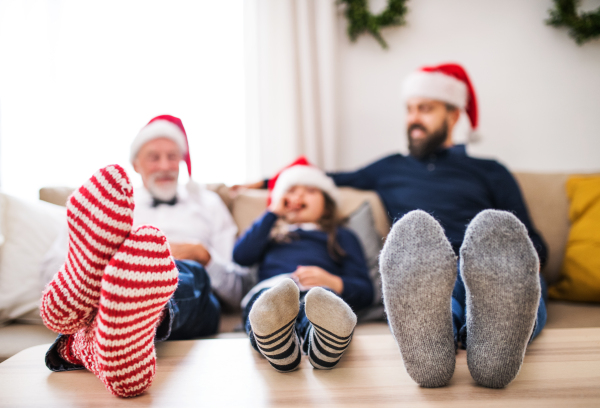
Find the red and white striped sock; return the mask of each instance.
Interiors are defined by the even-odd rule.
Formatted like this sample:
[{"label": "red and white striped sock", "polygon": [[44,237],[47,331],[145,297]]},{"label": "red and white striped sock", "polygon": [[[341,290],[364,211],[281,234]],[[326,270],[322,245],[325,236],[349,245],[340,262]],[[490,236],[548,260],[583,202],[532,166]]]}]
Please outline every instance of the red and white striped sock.
[{"label": "red and white striped sock", "polygon": [[62,267],[44,291],[41,304],[41,315],[45,325],[55,332],[66,334],[74,333],[89,323],[97,308],[100,295],[100,282],[106,266],[132,229],[134,204],[133,197],[133,190],[125,171],[119,165],[110,165],[99,170],[82,186],[69,197],[67,204],[67,217],[69,232],[69,247],[67,259]]},{"label": "red and white striped sock", "polygon": [[71,353],[61,353],[74,363],[77,359],[101,380],[112,394],[124,397],[132,397],[140,394],[150,386],[156,371],[154,340],[157,325],[163,309],[177,287],[178,279],[178,271],[172,258],[166,239],[160,230],[150,226],[141,226],[132,232],[111,260],[102,277],[102,288],[98,313],[92,324],[76,333],[71,341],[66,341]]}]

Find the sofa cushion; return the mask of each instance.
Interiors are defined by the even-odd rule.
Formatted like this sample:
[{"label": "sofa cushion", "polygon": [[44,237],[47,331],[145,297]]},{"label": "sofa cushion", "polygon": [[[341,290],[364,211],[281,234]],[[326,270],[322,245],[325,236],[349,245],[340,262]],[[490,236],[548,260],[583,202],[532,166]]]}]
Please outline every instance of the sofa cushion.
[{"label": "sofa cushion", "polygon": [[571,177],[567,183],[567,192],[570,202],[569,216],[571,224],[565,255],[561,270],[561,280],[554,286],[549,289],[549,295],[555,299],[569,300],[587,302],[600,302],[600,176],[583,176],[579,177]]},{"label": "sofa cushion", "polygon": [[548,258],[542,273],[549,283],[553,283],[558,280],[569,229],[568,210],[569,203],[565,191],[565,184],[569,175],[565,173],[513,173],[520,187],[534,225],[542,236],[548,247]]},{"label": "sofa cushion", "polygon": [[370,203],[366,200],[359,208],[350,215],[346,226],[355,233],[362,247],[369,272],[370,277],[374,287],[374,297],[373,304],[378,305],[382,304],[382,297],[381,278],[379,270],[379,254],[383,246],[383,239],[376,229]]},{"label": "sofa cushion", "polygon": [[39,201],[31,202],[13,197],[5,194],[0,194],[0,214],[2,235],[5,239],[0,248],[0,323],[11,319],[15,319],[36,309],[41,296],[42,286],[40,276],[40,263],[44,255],[48,250],[57,236],[62,223],[66,223],[66,208]]}]

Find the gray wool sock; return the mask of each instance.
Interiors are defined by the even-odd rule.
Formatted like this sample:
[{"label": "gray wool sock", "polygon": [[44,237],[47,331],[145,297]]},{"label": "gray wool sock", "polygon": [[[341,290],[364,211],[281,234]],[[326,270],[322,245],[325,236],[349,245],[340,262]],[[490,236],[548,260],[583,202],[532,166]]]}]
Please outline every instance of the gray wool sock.
[{"label": "gray wool sock", "polygon": [[254,338],[261,353],[275,369],[281,372],[287,372],[295,370],[299,366],[301,359],[301,354],[298,337],[295,330],[295,324],[299,311],[299,291],[297,285],[290,279],[286,279],[276,286],[264,292],[253,305],[249,314],[249,318]]},{"label": "gray wool sock", "polygon": [[460,253],[461,258],[460,263],[461,275],[465,284],[467,305],[467,362],[472,377],[478,384],[491,388],[502,388],[511,382],[517,375],[522,364],[526,348],[534,327],[540,298],[539,267],[538,257],[525,227],[513,214],[503,211],[487,210],[478,214],[468,226]]},{"label": "gray wool sock", "polygon": [[418,210],[407,214],[395,223],[387,238],[380,256],[380,269],[382,278],[384,303],[390,326],[400,349],[407,372],[415,382],[424,387],[438,387],[446,385],[453,375],[455,364],[455,345],[453,331],[451,307],[451,297],[456,277],[456,257],[451,246],[438,222],[426,212]]},{"label": "gray wool sock", "polygon": [[318,369],[330,369],[336,366],[350,343],[357,320],[356,315],[345,301],[331,292],[319,287],[315,287],[308,292],[305,298],[305,309],[306,315],[312,325],[310,329],[308,353],[311,364]]}]

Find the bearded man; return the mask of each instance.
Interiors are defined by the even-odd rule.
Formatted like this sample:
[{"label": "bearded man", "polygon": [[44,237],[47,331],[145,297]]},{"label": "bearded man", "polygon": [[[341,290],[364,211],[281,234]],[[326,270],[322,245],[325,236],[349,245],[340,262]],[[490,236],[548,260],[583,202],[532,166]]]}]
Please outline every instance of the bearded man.
[{"label": "bearded man", "polygon": [[546,248],[542,239],[533,226],[517,183],[508,170],[497,161],[480,159],[468,156],[464,145],[455,145],[452,139],[452,133],[461,115],[467,115],[474,131],[478,124],[478,114],[476,97],[471,83],[463,68],[455,64],[446,64],[438,66],[422,68],[408,76],[403,85],[403,98],[406,104],[406,129],[410,155],[394,154],[379,160],[357,171],[330,174],[338,186],[348,186],[360,189],[375,190],[380,196],[392,223],[413,210],[420,209],[434,216],[442,225],[451,244],[457,254],[462,243],[467,224],[481,211],[491,209],[510,211],[525,225],[542,264],[546,258]]},{"label": "bearded man", "polygon": [[424,67],[408,76],[402,88],[407,110],[406,123],[409,155],[391,155],[355,172],[330,174],[337,185],[373,190],[379,194],[394,225],[379,256],[386,313],[409,374],[421,387],[445,386],[453,375],[455,364],[455,349],[459,344],[467,350],[467,361],[472,376],[478,384],[493,388],[503,388],[515,378],[521,366],[527,344],[540,333],[546,322],[545,283],[539,272],[547,256],[545,243],[534,228],[516,181],[506,168],[496,161],[474,158],[467,155],[464,145],[454,145],[451,134],[461,115],[467,115],[473,129],[477,128],[478,116],[475,93],[465,69],[455,64]]}]

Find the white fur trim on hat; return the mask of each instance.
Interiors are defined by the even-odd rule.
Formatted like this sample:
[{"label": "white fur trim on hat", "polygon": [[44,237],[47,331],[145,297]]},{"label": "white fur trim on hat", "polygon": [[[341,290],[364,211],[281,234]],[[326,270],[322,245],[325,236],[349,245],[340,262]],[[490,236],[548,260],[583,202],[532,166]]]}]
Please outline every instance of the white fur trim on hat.
[{"label": "white fur trim on hat", "polygon": [[334,181],[321,170],[312,166],[296,165],[281,172],[271,193],[272,202],[278,202],[289,189],[297,185],[309,186],[318,188],[329,195],[336,203],[339,207],[339,193]]},{"label": "white fur trim on hat", "polygon": [[460,109],[464,109],[468,102],[468,90],[466,85],[461,81],[451,76],[438,72],[417,71],[410,74],[404,82],[402,92],[404,100],[413,97],[420,97],[432,99],[448,103],[455,106]]},{"label": "white fur trim on hat", "polygon": [[139,151],[143,145],[152,140],[159,138],[166,138],[174,141],[178,146],[184,155],[187,151],[186,137],[178,126],[167,120],[155,120],[142,128],[131,144],[130,153],[130,161],[133,163]]}]

